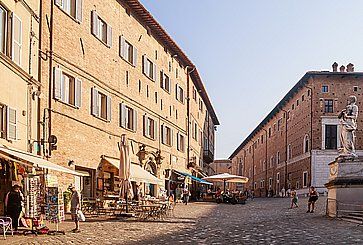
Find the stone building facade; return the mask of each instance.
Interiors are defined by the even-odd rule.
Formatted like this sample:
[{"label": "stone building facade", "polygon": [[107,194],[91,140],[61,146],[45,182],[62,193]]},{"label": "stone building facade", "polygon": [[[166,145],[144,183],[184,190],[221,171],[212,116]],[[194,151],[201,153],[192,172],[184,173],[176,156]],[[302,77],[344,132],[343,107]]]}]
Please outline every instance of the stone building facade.
[{"label": "stone building facade", "polygon": [[[116,166],[119,155],[118,145],[122,134],[126,135],[129,140],[131,162],[139,164],[164,182],[159,185],[167,189],[174,175],[173,170],[197,175],[204,163],[204,149],[210,149],[214,154],[214,127],[219,123],[201,79],[194,65],[185,54],[139,1],[133,0],[116,1],[112,0],[103,1],[99,0],[86,1],[78,0],[56,0],[43,2],[41,7],[42,33],[41,53],[47,56],[41,63],[41,70],[43,90],[48,95],[41,105],[44,109],[43,118],[42,138],[47,139],[51,134],[57,137],[56,149],[49,143],[44,145],[43,153],[55,163],[87,173],[89,177],[74,180],[69,176],[65,176],[64,185],[75,182],[83,190],[85,196],[93,197],[107,191],[116,191],[116,182],[109,181],[118,175]],[[155,187],[147,187],[149,193],[156,195]]]},{"label": "stone building facade", "polygon": [[[339,139],[339,123],[338,114],[345,107],[347,97],[351,95],[357,96],[359,107],[363,99],[362,90],[363,73],[355,72],[352,64],[348,65],[346,70],[343,65],[338,72],[336,62],[332,72],[326,71],[308,71],[235,151],[230,157],[233,163],[235,171],[241,173],[251,180],[245,185],[245,189],[254,190],[255,196],[282,195],[283,190],[295,188],[299,194],[307,194],[309,186],[316,186],[320,192],[326,191],[324,185],[328,180],[329,173],[328,164],[337,157],[340,144]],[[362,154],[362,132],[360,128],[357,132],[357,148],[358,154]],[[358,123],[363,121],[360,108]]]},{"label": "stone building facade", "polygon": [[[8,0],[0,1],[0,145],[1,149],[10,149],[23,152],[32,152],[36,154],[38,147],[38,109],[39,93],[40,86],[38,75],[39,24],[39,1],[33,0],[20,1]],[[2,214],[3,205],[6,192],[10,190],[12,185],[16,184],[21,185],[23,174],[21,174],[23,169],[7,155],[2,152],[0,154],[0,170],[1,174],[0,179],[0,213]]]}]

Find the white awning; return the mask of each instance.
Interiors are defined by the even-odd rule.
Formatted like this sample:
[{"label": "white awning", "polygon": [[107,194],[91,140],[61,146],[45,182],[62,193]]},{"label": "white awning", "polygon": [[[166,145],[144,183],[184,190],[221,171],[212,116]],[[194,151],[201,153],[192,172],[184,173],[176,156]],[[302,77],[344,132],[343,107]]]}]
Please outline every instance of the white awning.
[{"label": "white awning", "polygon": [[[163,181],[159,179],[137,164],[131,163],[130,174],[130,179],[131,181],[147,183],[154,184],[162,185]],[[102,158],[117,168],[119,168],[120,164],[120,160],[115,158],[104,156]]]},{"label": "white awning", "polygon": [[[27,152],[12,148],[7,147],[0,145],[0,153],[4,154],[9,157],[9,159],[13,160],[19,163],[22,163],[22,161],[25,161],[25,164],[29,164],[33,166],[34,167],[48,169],[66,173],[78,176],[90,176],[83,173],[81,173],[53,163],[42,158],[38,156]],[[18,159],[13,159],[16,158]]]}]

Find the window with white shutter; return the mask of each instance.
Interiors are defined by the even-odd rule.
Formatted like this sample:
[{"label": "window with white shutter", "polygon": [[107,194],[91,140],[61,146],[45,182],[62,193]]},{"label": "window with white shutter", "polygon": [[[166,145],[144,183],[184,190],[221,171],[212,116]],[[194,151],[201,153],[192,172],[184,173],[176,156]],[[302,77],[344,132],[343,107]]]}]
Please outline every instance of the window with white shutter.
[{"label": "window with white shutter", "polygon": [[14,109],[8,107],[7,120],[7,138],[10,140],[16,140],[17,138],[17,111]]},{"label": "window with white shutter", "polygon": [[7,109],[6,105],[0,104],[0,138],[6,139],[7,129]]},{"label": "window with white shutter", "polygon": [[0,3],[0,52],[7,55],[7,48],[8,44],[7,40],[8,30],[7,31],[8,23],[8,12]]},{"label": "window with white shutter", "polygon": [[[129,130],[136,131],[137,129],[137,111],[134,109],[123,103],[120,106],[120,126],[124,128]],[[144,131],[145,133],[145,128]]]},{"label": "window with white shutter", "polygon": [[91,114],[102,119],[109,121],[111,121],[111,105],[112,107],[111,101],[111,97],[108,96],[103,93],[102,93],[95,88],[92,88],[91,91],[92,96],[91,97]]},{"label": "window with white shutter", "polygon": [[81,106],[82,82],[82,80],[67,73],[61,70],[60,68],[54,67],[54,98],[65,103],[77,107],[75,108],[80,108]]},{"label": "window with white shutter", "polygon": [[167,126],[163,125],[161,126],[162,142],[162,143],[166,145],[171,146],[173,142],[171,141],[173,141],[172,136],[173,133],[171,128]]},{"label": "window with white shutter", "polygon": [[161,88],[162,88],[169,93],[171,92],[171,82],[169,76],[163,72],[163,69],[160,73],[160,84]]},{"label": "window with white shutter", "polygon": [[155,120],[147,115],[144,115],[143,122],[144,120],[144,136],[155,140],[156,139],[157,129]]},{"label": "window with white shutter", "polygon": [[132,65],[135,66],[137,65],[137,49],[129,42],[122,36],[120,36],[120,56],[126,61]]},{"label": "window with white shutter", "polygon": [[176,95],[176,99],[182,103],[184,103],[184,91],[182,87],[178,84],[176,84],[175,89]]},{"label": "window with white shutter", "polygon": [[83,0],[55,0],[55,5],[59,7],[64,12],[79,22],[82,22],[82,16]]},{"label": "window with white shutter", "polygon": [[12,27],[12,60],[17,64],[20,66],[21,66],[22,51],[22,22],[20,18],[18,17],[13,13],[13,15],[12,22],[13,20]]},{"label": "window with white shutter", "polygon": [[156,64],[154,64],[145,54],[143,57],[143,73],[149,78],[154,81],[158,80],[157,79],[157,68]]},{"label": "window with white shutter", "polygon": [[100,18],[95,10],[94,9],[91,13],[92,22],[91,31],[92,29],[92,34],[109,47],[113,46],[112,45],[112,27],[108,24],[102,19]]},{"label": "window with white shutter", "polygon": [[185,148],[185,137],[181,134],[178,131],[177,136],[177,150],[182,151],[180,152],[184,152]]}]

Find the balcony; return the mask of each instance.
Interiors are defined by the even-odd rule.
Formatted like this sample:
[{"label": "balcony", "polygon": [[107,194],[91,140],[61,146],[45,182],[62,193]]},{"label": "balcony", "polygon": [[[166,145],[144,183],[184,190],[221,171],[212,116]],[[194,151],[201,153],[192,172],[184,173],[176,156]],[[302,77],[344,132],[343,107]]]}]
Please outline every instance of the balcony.
[{"label": "balcony", "polygon": [[214,160],[214,150],[211,150],[211,148],[207,148],[209,149],[204,149],[203,154],[203,158],[204,162],[208,163],[208,164],[213,162]]}]

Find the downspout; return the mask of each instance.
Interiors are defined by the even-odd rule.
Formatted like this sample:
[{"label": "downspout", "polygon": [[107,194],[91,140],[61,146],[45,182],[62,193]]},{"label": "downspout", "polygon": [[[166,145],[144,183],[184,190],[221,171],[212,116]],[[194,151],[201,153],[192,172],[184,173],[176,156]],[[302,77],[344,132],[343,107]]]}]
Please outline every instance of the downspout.
[{"label": "downspout", "polygon": [[[186,68],[187,74],[187,99],[186,97],[187,105],[187,165],[188,167],[190,156],[190,90],[190,78],[189,78],[191,73],[195,70],[195,67],[191,67],[187,66]],[[188,69],[191,69],[189,72]]]},{"label": "downspout", "polygon": [[254,189],[255,185],[255,165],[254,160],[255,160],[254,156],[254,152],[255,142],[253,142],[252,149],[252,175],[253,179],[252,183],[253,197],[255,194],[255,187]]},{"label": "downspout", "polygon": [[[38,80],[41,85],[42,76],[41,73],[41,65],[42,61],[41,57],[42,43],[42,21],[43,23],[42,16],[43,16],[42,1],[39,1],[39,13],[40,11],[39,21],[38,40],[39,40],[38,47]],[[40,96],[38,96],[37,99],[37,148],[37,154],[41,156],[41,149],[40,145],[41,139],[41,131],[40,129],[42,125],[41,122],[41,104],[40,106],[41,101]],[[41,94],[41,86],[39,86],[38,89],[39,95]]]},{"label": "downspout", "polygon": [[[287,189],[287,180],[288,174],[287,170],[288,164],[288,112],[286,110],[282,109],[281,109],[285,114],[285,154],[286,158],[285,159],[285,180],[284,186],[285,192]],[[278,190],[277,190],[278,192],[280,191]],[[285,193],[282,194],[285,195]]]},{"label": "downspout", "polygon": [[309,173],[310,180],[310,184],[307,185],[310,186],[312,185],[312,161],[313,137],[313,92],[312,87],[306,85],[303,87],[305,87],[310,90],[310,175]]},{"label": "downspout", "polygon": [[267,183],[268,177],[268,171],[267,166],[268,154],[267,139],[268,139],[267,130],[263,128],[262,130],[266,131],[265,132],[266,137],[265,148],[265,186],[266,198],[268,195],[268,181]]},{"label": "downspout", "polygon": [[[49,60],[49,85],[48,104],[48,136],[52,135],[51,134],[51,118],[52,100],[52,90],[53,66],[53,40],[53,23],[54,17],[53,19],[54,9],[54,1],[51,1],[51,7],[50,26],[50,40]],[[51,152],[52,150],[50,144],[49,147],[49,154],[47,155],[51,156]],[[43,139],[46,141],[48,141],[48,139]]]}]

